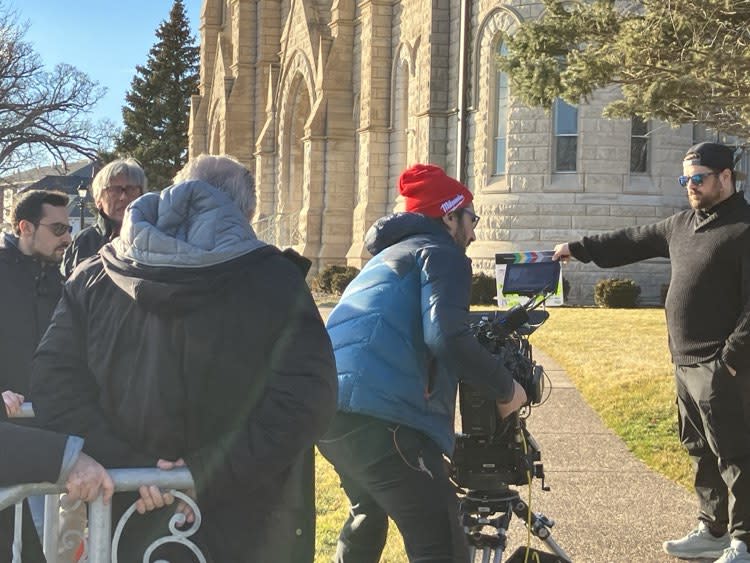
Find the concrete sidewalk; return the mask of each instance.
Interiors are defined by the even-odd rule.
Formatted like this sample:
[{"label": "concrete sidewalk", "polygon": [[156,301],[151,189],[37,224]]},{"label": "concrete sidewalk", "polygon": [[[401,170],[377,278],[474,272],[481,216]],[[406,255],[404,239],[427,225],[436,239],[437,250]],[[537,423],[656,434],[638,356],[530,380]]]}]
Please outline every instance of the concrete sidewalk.
[{"label": "concrete sidewalk", "polygon": [[[605,427],[597,414],[586,404],[565,373],[552,359],[541,351],[535,349],[535,360],[544,366],[551,381],[551,394],[547,402],[534,410],[528,421],[528,427],[540,446],[549,492],[543,492],[537,479],[532,484],[532,511],[542,513],[556,521],[551,535],[575,563],[674,562],[681,561],[663,554],[661,545],[664,540],[681,537],[696,525],[697,506],[692,493],[649,469],[629,452],[620,438]],[[526,529],[515,517],[509,532],[508,557],[517,546],[526,543]],[[532,546],[548,551],[536,537]],[[525,500],[528,492],[528,486],[519,491]]]}]

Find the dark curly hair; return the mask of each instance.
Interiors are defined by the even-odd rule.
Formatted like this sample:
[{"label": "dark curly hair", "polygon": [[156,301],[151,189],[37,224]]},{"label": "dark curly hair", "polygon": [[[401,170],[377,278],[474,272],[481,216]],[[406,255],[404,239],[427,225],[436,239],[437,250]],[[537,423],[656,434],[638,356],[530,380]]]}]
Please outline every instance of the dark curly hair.
[{"label": "dark curly hair", "polygon": [[22,219],[38,225],[43,214],[42,209],[43,204],[48,204],[57,207],[67,207],[70,198],[64,193],[59,191],[37,190],[30,190],[21,194],[14,208],[11,213],[11,223],[13,231],[16,235],[20,235],[19,223]]}]

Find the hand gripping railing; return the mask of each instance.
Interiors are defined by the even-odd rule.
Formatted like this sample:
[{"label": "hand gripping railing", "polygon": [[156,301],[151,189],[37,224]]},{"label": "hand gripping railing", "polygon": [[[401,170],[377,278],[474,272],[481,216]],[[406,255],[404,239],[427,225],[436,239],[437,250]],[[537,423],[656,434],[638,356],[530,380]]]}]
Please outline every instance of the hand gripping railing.
[{"label": "hand gripping railing", "polygon": [[[197,546],[189,538],[200,528],[201,514],[194,500],[179,491],[195,488],[192,476],[187,467],[164,471],[155,468],[139,468],[135,469],[112,469],[107,471],[114,482],[115,492],[135,492],[143,485],[152,485],[171,491],[174,496],[188,505],[195,514],[195,521],[186,528],[177,528],[185,522],[183,514],[176,514],[169,521],[169,534],[157,540],[145,549],[145,561],[150,561],[149,555],[161,545],[169,543],[181,544],[193,553],[197,562],[205,563],[206,559]],[[48,495],[45,516],[44,549],[48,563],[56,563],[58,550],[59,510],[59,495],[65,491],[64,485],[49,483],[33,483],[0,488],[0,511],[15,505],[15,522],[13,548],[13,563],[21,563],[22,507],[23,499],[36,495]],[[111,504],[105,505],[101,495],[89,504],[88,523],[89,536],[83,559],[91,563],[116,563],[119,540],[125,525],[135,511],[135,503],[125,512],[118,523],[113,537],[111,517]],[[13,418],[33,418],[34,412],[31,403],[23,403],[20,413]]]},{"label": "hand gripping railing", "polygon": [[[173,494],[181,500],[189,504],[195,515],[195,521],[186,529],[177,528],[183,521],[182,515],[175,515],[170,522],[169,527],[171,535],[160,539],[147,549],[147,553],[165,543],[180,543],[195,554],[196,561],[205,562],[205,558],[198,548],[188,539],[199,529],[201,517],[195,502],[186,495],[175,491],[194,488],[192,476],[187,468],[164,471],[154,468],[141,469],[113,469],[108,471],[115,485],[115,492],[136,492],[141,485],[154,485],[164,489],[174,489]],[[101,495],[89,505],[89,519],[88,561],[92,563],[117,562],[116,552],[121,532],[129,518],[136,511],[134,506],[125,512],[117,526],[115,536],[112,538],[111,513],[111,505],[104,505]],[[37,495],[54,495],[64,492],[64,488],[61,484],[39,483],[0,488],[0,510],[16,505],[16,523],[14,537],[14,561],[20,561],[21,515],[21,501],[28,496]],[[56,544],[54,549],[46,555],[50,563],[56,558]]]}]

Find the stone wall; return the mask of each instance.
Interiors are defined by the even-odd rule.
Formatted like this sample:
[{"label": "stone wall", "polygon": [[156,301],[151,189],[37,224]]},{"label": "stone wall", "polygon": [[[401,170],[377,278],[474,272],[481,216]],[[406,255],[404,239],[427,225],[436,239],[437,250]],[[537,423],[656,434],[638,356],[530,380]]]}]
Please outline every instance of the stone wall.
[{"label": "stone wall", "polygon": [[[579,106],[577,170],[571,174],[553,172],[553,116],[540,109],[524,107],[510,96],[507,129],[506,174],[492,175],[496,51],[500,33],[512,33],[519,23],[539,15],[541,3],[516,0],[500,4],[493,0],[470,2],[470,34],[463,49],[460,42],[461,0],[357,0],[286,2],[229,0],[230,21],[220,22],[223,0],[205,0],[201,25],[201,93],[192,100],[190,153],[231,151],[256,170],[260,221],[289,212],[299,238],[286,240],[313,260],[315,269],[334,262],[362,267],[368,257],[362,243],[366,231],[377,218],[399,207],[395,184],[399,169],[418,161],[436,163],[464,181],[474,193],[477,211],[482,217],[470,254],[477,270],[494,271],[494,253],[521,250],[550,249],[557,243],[612,229],[654,222],[687,205],[684,194],[675,181],[680,158],[692,140],[690,128],[672,129],[657,123],[650,124],[648,173],[630,174],[630,122],[601,118],[602,107],[618,93],[609,88]],[[656,260],[605,272],[588,265],[572,264],[565,268],[575,302],[591,302],[593,283],[604,277],[632,277],[643,287],[643,302],[658,302],[660,286],[669,279],[668,261]],[[466,54],[465,112],[460,114],[461,55]],[[465,141],[459,139],[459,124],[465,126]],[[463,155],[465,169],[456,166]]]}]

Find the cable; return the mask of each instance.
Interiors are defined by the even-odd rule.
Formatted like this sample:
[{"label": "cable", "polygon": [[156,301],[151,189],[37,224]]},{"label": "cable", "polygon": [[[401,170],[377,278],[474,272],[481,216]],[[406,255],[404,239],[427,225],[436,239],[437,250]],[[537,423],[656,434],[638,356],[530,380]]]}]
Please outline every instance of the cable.
[{"label": "cable", "polygon": [[544,387],[545,395],[539,403],[535,407],[543,406],[549,399],[551,395],[552,385],[551,379],[546,371],[542,367],[542,371],[544,379],[547,383]]}]

